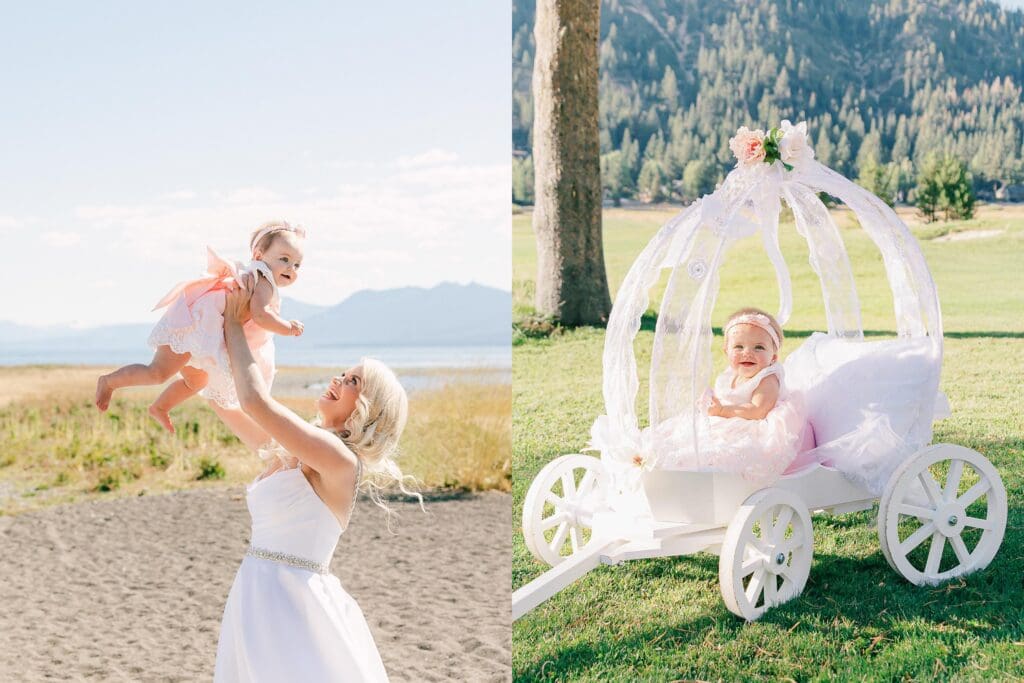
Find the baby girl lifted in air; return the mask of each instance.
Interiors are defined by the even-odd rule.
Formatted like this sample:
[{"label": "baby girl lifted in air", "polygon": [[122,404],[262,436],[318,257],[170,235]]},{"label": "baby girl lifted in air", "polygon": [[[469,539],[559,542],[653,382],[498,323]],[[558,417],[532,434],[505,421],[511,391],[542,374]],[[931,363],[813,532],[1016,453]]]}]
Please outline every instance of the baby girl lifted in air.
[{"label": "baby girl lifted in air", "polygon": [[731,314],[723,328],[728,367],[715,381],[713,396],[706,400],[713,465],[715,469],[737,472],[752,480],[768,480],[783,473],[796,457],[806,426],[799,398],[786,390],[782,365],[777,360],[783,337],[782,329],[772,316],[756,308],[745,308]]},{"label": "baby girl lifted in air", "polygon": [[273,334],[299,336],[303,331],[303,323],[281,318],[279,288],[294,285],[302,261],[305,230],[282,221],[273,221],[260,226],[252,235],[249,243],[253,261],[246,267],[223,260],[208,248],[208,277],[178,284],[153,309],[168,308],[155,326],[147,342],[155,351],[151,363],[127,365],[98,379],[95,403],[100,412],[108,408],[113,391],[122,387],[161,384],[179,372],[180,379],[169,385],[149,408],[150,414],[169,431],[174,432],[169,411],[198,392],[225,410],[237,410],[239,406],[227,354],[223,330],[225,295],[242,275],[250,274],[257,280],[250,305],[252,318],[243,325],[246,338],[268,387],[272,384],[275,371]]}]

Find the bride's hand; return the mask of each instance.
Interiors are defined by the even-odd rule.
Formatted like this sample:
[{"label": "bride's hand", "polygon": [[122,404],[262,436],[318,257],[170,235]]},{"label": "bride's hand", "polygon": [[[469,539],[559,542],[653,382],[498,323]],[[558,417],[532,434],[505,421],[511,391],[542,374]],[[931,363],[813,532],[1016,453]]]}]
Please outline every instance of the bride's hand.
[{"label": "bride's hand", "polygon": [[251,316],[250,311],[250,302],[254,289],[253,276],[249,274],[244,274],[239,277],[240,284],[236,287],[230,288],[226,293],[224,315],[225,321],[230,320],[242,323],[246,322]]}]

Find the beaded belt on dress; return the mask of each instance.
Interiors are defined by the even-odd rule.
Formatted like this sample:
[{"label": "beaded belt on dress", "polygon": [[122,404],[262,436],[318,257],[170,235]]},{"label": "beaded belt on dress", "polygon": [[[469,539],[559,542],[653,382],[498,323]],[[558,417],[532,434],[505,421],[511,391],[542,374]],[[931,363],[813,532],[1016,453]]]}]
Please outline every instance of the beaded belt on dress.
[{"label": "beaded belt on dress", "polygon": [[315,561],[289,554],[260,548],[250,545],[246,554],[256,558],[275,562],[289,566],[321,574],[329,574],[329,563],[319,563]]}]

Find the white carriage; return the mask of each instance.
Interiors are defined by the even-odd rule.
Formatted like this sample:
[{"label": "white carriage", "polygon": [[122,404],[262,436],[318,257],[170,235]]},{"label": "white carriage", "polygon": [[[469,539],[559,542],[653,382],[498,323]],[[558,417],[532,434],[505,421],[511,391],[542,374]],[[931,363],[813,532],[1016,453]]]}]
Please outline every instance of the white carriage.
[{"label": "white carriage", "polygon": [[[536,475],[523,502],[523,533],[531,554],[553,567],[513,593],[513,619],[518,619],[599,565],[635,559],[717,552],[723,602],[733,613],[750,621],[802,592],[809,574],[813,551],[812,514],[860,511],[879,503],[877,529],[882,552],[892,568],[913,584],[933,584],[985,568],[999,550],[1006,523],[1006,493],[997,471],[981,453],[954,444],[930,444],[932,422],[945,400],[938,392],[942,352],[942,329],[937,293],[921,251],[908,228],[884,202],[815,160],[807,145],[795,144],[788,169],[781,162],[739,165],[713,194],[703,197],[662,227],[633,264],[617,295],[606,333],[603,384],[606,413],[596,421],[592,439],[602,455],[565,455],[552,460]],[[789,274],[778,245],[778,220],[782,199],[792,208],[797,230],[807,240],[812,268],[820,277],[829,335],[815,334],[786,359],[787,383],[804,395],[820,453],[836,455],[836,467],[822,466],[820,455],[765,486],[709,466],[693,471],[635,465],[665,462],[656,428],[670,420],[693,423],[691,448],[700,458],[700,397],[711,377],[711,314],[718,291],[718,269],[731,242],[760,232],[777,277],[780,296],[779,322],[784,324],[791,308]],[[894,301],[898,339],[865,342],[850,263],[839,231],[819,198],[821,191],[844,201],[881,252]],[[635,407],[639,384],[633,344],[648,303],[648,292],[665,268],[672,269],[658,315],[650,370],[649,426],[640,428]],[[783,133],[803,136],[803,129],[783,124]]]}]

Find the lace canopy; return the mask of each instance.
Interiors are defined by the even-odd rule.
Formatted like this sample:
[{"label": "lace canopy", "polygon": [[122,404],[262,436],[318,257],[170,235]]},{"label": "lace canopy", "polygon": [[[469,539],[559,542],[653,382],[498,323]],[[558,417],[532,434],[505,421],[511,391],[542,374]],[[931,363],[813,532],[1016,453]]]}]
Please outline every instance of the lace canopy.
[{"label": "lace canopy", "polygon": [[[882,200],[815,160],[806,140],[806,124],[795,126],[786,121],[767,134],[742,128],[730,144],[740,161],[716,191],[699,199],[663,226],[636,259],[619,289],[608,324],[603,359],[603,393],[607,412],[594,423],[592,443],[607,463],[623,466],[659,461],[657,429],[669,419],[693,420],[693,450],[700,455],[698,420],[708,420],[698,404],[711,379],[711,316],[719,289],[719,271],[729,247],[738,240],[759,233],[776,274],[780,296],[777,320],[784,325],[792,309],[790,276],[779,246],[779,217],[783,200],[791,207],[798,233],[807,240],[811,266],[820,279],[830,337],[862,342],[863,336],[860,309],[850,263],[839,231],[817,194],[824,191],[846,203],[881,252],[893,296],[898,335],[931,345],[935,357],[941,358],[942,329],[936,289],[921,251],[908,228]],[[634,342],[649,302],[649,289],[660,279],[662,268],[671,270],[658,314],[650,369],[649,426],[640,430],[636,409],[639,384]]]}]

